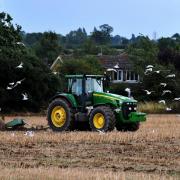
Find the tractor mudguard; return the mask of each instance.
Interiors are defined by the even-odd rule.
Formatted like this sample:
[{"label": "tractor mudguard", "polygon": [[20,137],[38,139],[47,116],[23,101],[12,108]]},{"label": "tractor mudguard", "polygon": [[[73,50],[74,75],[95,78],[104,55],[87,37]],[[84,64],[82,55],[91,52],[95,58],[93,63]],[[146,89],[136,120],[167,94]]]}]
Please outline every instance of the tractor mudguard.
[{"label": "tractor mudguard", "polygon": [[50,99],[50,103],[51,102],[55,99],[59,98],[63,98],[67,100],[71,105],[72,107],[77,108],[77,103],[75,98],[74,95],[66,93],[58,93]]}]

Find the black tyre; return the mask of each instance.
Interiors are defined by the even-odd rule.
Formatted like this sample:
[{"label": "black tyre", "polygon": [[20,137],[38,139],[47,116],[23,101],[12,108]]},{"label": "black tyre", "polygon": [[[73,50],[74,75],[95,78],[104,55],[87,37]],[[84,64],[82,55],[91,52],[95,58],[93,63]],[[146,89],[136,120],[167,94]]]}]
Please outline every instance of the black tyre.
[{"label": "black tyre", "polygon": [[74,115],[71,108],[70,107],[66,101],[62,99],[55,99],[55,100],[51,102],[48,108],[47,118],[48,122],[48,123],[50,127],[53,131],[65,131],[72,130],[73,128],[74,118],[73,120]]},{"label": "black tyre", "polygon": [[98,131],[98,130],[106,132],[108,131],[112,131],[114,129],[116,120],[115,117],[114,113],[110,107],[104,106],[99,106],[92,110],[91,114],[90,115],[89,121],[90,127],[92,131]]},{"label": "black tyre", "polygon": [[138,130],[140,126],[140,123],[138,122],[136,123],[125,123],[127,124],[123,123],[125,124],[120,124],[116,125],[116,129],[119,131],[129,131],[133,132]]}]

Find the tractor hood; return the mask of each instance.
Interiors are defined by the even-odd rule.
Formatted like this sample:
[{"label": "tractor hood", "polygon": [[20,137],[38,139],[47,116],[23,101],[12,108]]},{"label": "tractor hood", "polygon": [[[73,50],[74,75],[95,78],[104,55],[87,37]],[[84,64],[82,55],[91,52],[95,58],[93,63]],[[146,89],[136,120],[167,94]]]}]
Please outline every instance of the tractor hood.
[{"label": "tractor hood", "polygon": [[97,97],[101,97],[105,99],[116,100],[118,100],[122,102],[132,102],[137,103],[137,101],[131,98],[128,98],[128,97],[115,94],[111,93],[107,93],[101,92],[103,93],[99,92],[94,92],[94,96]]}]

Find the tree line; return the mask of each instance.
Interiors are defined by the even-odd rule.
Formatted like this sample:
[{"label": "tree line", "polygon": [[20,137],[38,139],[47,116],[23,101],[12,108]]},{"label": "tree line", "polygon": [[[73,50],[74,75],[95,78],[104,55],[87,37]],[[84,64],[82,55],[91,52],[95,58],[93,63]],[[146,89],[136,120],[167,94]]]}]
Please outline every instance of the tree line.
[{"label": "tree line", "polygon": [[[176,78],[170,83],[168,88],[175,92],[169,99],[177,96],[180,91],[179,75],[180,67],[180,34],[176,33],[171,37],[154,40],[151,39],[147,36],[140,35],[136,36],[133,33],[131,38],[126,38],[119,35],[112,36],[113,29],[110,25],[104,24],[94,28],[90,34],[87,34],[85,28],[80,28],[71,31],[65,36],[52,31],[36,33],[27,33],[22,30],[21,26],[12,24],[12,16],[3,12],[0,15],[0,97],[0,106],[3,112],[8,112],[13,110],[18,111],[26,110],[31,111],[39,111],[41,107],[46,107],[48,100],[54,93],[60,89],[62,89],[60,79],[50,71],[49,67],[57,57],[59,54],[68,55],[72,55],[70,60],[62,64],[60,71],[60,73],[66,74],[83,73],[98,74],[103,73],[104,70],[98,62],[97,55],[117,55],[124,51],[128,54],[129,58],[134,64],[134,70],[138,72],[142,77],[142,81],[139,86],[134,88],[134,93],[139,100],[156,100],[159,98],[159,94],[155,94],[146,98],[138,89],[150,89],[158,91],[157,80],[159,84],[166,75],[165,73],[167,70],[171,73],[176,73]],[[148,64],[152,64],[156,68],[152,70],[161,70],[163,77],[153,73],[148,76],[144,74],[145,68]],[[11,90],[7,90],[8,84],[22,79],[26,79],[21,84]],[[123,89],[125,85],[112,85],[111,90],[118,93],[124,93]],[[22,101],[22,94],[26,92],[30,100],[26,101]],[[15,68],[22,62],[24,67],[20,69]]]}]

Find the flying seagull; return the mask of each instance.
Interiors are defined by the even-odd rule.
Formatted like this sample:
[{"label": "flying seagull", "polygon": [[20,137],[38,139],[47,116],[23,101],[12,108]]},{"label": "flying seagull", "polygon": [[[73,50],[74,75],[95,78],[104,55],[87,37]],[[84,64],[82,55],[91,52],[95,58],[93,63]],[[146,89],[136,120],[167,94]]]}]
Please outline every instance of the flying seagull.
[{"label": "flying seagull", "polygon": [[161,86],[166,87],[168,85],[165,83],[160,83]]},{"label": "flying seagull", "polygon": [[147,69],[155,67],[152,65],[147,65],[146,68]]},{"label": "flying seagull", "polygon": [[158,71],[153,71],[158,74],[160,73],[160,70],[156,70]]},{"label": "flying seagull", "polygon": [[12,90],[14,88],[12,87],[7,86],[6,90],[7,89],[8,90]]},{"label": "flying seagull", "polygon": [[162,100],[158,101],[158,103],[161,103],[166,104],[165,100]]},{"label": "flying seagull", "polygon": [[20,84],[26,79],[24,78],[16,82],[16,84]]},{"label": "flying seagull", "polygon": [[176,98],[173,99],[176,101],[180,101],[180,97]]},{"label": "flying seagull", "polygon": [[169,90],[164,90],[162,94],[162,96],[166,94],[167,93],[173,93]]},{"label": "flying seagull", "polygon": [[10,86],[12,86],[16,83],[14,82],[9,83]]},{"label": "flying seagull", "polygon": [[21,42],[18,42],[15,44],[20,45],[21,45],[25,47],[25,44]]},{"label": "flying seagull", "polygon": [[116,72],[118,71],[112,68],[109,68],[105,71],[112,71]]},{"label": "flying seagull", "polygon": [[176,76],[175,74],[170,74],[165,77],[167,78],[172,78]]},{"label": "flying seagull", "polygon": [[129,88],[127,88],[124,90],[128,93],[128,97],[131,97],[131,89]]},{"label": "flying seagull", "polygon": [[24,63],[22,62],[15,68],[19,69],[23,68]]},{"label": "flying seagull", "polygon": [[147,95],[149,95],[153,92],[155,91],[153,91],[143,90],[145,91]]},{"label": "flying seagull", "polygon": [[28,100],[28,96],[27,93],[22,94],[24,93],[20,94],[23,96],[22,100],[24,101]]},{"label": "flying seagull", "polygon": [[151,72],[152,72],[152,68],[147,68],[149,69],[146,69],[144,74],[146,75]]},{"label": "flying seagull", "polygon": [[115,68],[119,68],[119,65],[117,64],[113,67]]}]

